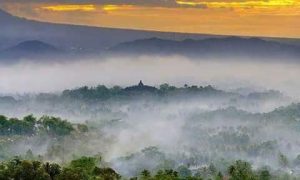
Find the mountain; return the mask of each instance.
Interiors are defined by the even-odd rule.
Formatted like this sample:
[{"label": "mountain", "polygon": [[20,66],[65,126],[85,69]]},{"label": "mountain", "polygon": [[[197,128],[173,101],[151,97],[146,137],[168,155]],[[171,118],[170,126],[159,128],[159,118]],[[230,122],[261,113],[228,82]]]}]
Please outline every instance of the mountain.
[{"label": "mountain", "polygon": [[15,18],[8,13],[0,9],[0,18],[1,22],[8,20],[11,20],[11,18]]},{"label": "mountain", "polygon": [[208,57],[218,57],[222,58],[229,57],[227,58],[234,57],[259,58],[285,58],[300,59],[300,46],[291,45],[280,43],[273,41],[269,41],[257,38],[224,37],[226,38],[209,38],[201,40],[197,40],[187,39],[182,41],[178,41],[155,38],[145,39],[122,43],[116,46],[109,49],[110,53],[127,54],[147,54],[145,55],[161,54],[165,55],[176,54],[190,56],[203,57],[207,58]]},{"label": "mountain", "polygon": [[[47,52],[54,47],[66,53],[72,54],[72,60],[85,56],[96,56],[102,53],[104,54],[108,51],[110,53],[145,53],[166,54],[175,53],[185,55],[207,57],[212,55],[224,57],[231,56],[268,57],[287,58],[294,57],[299,58],[299,48],[295,45],[300,43],[300,39],[274,38],[246,38],[201,34],[177,33],[120,29],[84,26],[49,23],[30,20],[14,16],[0,9],[0,57],[4,62],[3,58],[12,57],[20,58],[20,52],[24,47],[23,42],[27,42],[25,46],[34,47],[38,48],[41,46],[28,43],[33,40],[45,43],[53,47],[47,47],[43,46]],[[29,57],[32,57],[35,52],[39,57],[49,55],[41,50],[33,51]],[[12,56],[14,51],[19,52]],[[53,54],[57,51],[52,51]]]},{"label": "mountain", "polygon": [[[179,33],[165,32],[134,30],[109,28],[95,27],[76,25],[57,24],[30,20],[14,16],[0,9],[0,50],[6,49],[21,42],[31,40],[37,40],[51,44],[60,49],[78,53],[94,53],[98,54],[100,52],[115,46],[121,43],[141,39],[148,39],[154,37],[162,39],[181,41],[185,39],[192,39],[199,40],[207,38],[227,37],[217,35],[199,34]],[[271,40],[283,42],[287,44],[300,44],[300,39],[277,38],[273,38]],[[269,39],[268,37],[263,39]]]},{"label": "mountain", "polygon": [[17,45],[6,50],[7,51],[12,51],[16,52],[17,51],[21,52],[40,53],[49,53],[56,52],[60,51],[60,50],[53,46],[37,40],[33,40],[31,41],[26,41],[22,42]]},{"label": "mountain", "polygon": [[8,48],[4,50],[0,51],[0,59],[16,60],[23,59],[35,59],[41,57],[47,57],[45,56],[52,57],[57,57],[55,56],[63,55],[63,51],[57,48],[52,45],[36,40],[31,40],[33,41],[25,41],[20,43],[15,46]]},{"label": "mountain", "polygon": [[60,49],[80,53],[97,53],[123,42],[131,41],[141,39],[156,37],[167,39],[171,39],[182,40],[188,38],[199,39],[210,37],[218,37],[214,35],[190,34],[177,33],[159,32],[135,30],[119,29],[83,26],[79,25],[71,25],[42,22],[35,21],[22,18],[11,15],[0,9],[0,49],[8,48],[24,41],[33,40],[37,40],[51,44]]}]

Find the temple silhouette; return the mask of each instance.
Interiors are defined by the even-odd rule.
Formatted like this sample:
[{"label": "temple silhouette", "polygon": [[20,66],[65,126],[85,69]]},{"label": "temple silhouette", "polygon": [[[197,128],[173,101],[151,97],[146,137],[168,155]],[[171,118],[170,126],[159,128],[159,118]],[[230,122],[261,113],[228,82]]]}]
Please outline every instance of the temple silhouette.
[{"label": "temple silhouette", "polygon": [[139,86],[144,86],[144,85],[142,81],[141,79],[138,85]]},{"label": "temple silhouette", "polygon": [[138,84],[138,85],[128,87],[123,90],[126,92],[150,92],[152,93],[157,91],[157,88],[156,88],[152,86],[144,85],[144,84],[141,79]]}]

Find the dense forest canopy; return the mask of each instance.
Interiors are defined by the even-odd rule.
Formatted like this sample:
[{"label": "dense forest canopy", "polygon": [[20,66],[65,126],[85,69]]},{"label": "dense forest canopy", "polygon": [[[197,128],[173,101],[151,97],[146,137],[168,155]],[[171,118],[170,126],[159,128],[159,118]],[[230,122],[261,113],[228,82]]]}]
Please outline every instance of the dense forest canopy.
[{"label": "dense forest canopy", "polygon": [[103,85],[100,85],[96,87],[90,87],[90,88],[86,86],[71,90],[67,90],[63,91],[62,96],[66,98],[68,97],[77,99],[90,100],[106,100],[112,98],[120,97],[127,98],[125,97],[144,96],[157,96],[161,97],[168,96],[184,95],[193,94],[208,94],[213,95],[217,94],[226,93],[216,89],[209,85],[204,87],[200,86],[193,85],[191,86],[185,85],[179,88],[168,84],[162,84],[157,88],[152,86],[144,85],[141,80],[138,85],[123,88],[119,86],[115,86],[111,88],[109,88]]},{"label": "dense forest canopy", "polygon": [[91,179],[108,180],[119,180],[123,179],[138,180],[194,180],[211,179],[220,180],[224,179],[239,180],[268,180],[273,178],[280,179],[289,178],[289,175],[271,175],[268,169],[265,168],[255,171],[249,163],[239,160],[228,166],[226,172],[222,173],[212,164],[206,167],[204,167],[198,172],[194,173],[185,166],[179,166],[176,170],[170,169],[161,169],[155,172],[151,172],[146,169],[140,172],[137,176],[129,178],[125,178],[120,175],[112,168],[101,165],[101,159],[94,157],[83,157],[73,160],[62,167],[58,164],[54,163],[45,162],[38,160],[24,160],[17,157],[11,160],[0,163],[0,178],[4,180],[8,179],[39,180],[37,179],[48,180],[87,180]]}]

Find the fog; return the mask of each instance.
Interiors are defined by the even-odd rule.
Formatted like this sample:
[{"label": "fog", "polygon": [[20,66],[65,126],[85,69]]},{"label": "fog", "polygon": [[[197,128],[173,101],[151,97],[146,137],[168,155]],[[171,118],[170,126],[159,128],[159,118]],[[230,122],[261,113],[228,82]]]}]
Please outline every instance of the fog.
[{"label": "fog", "polygon": [[[247,160],[256,168],[267,166],[274,171],[291,172],[300,174],[298,159],[300,148],[299,134],[300,126],[299,102],[300,74],[300,64],[294,63],[287,63],[253,62],[244,60],[236,61],[214,60],[206,61],[175,56],[155,57],[141,56],[136,58],[114,57],[62,63],[32,63],[24,61],[14,65],[0,66],[0,92],[18,97],[18,101],[12,103],[0,102],[1,114],[11,117],[20,117],[31,114],[39,117],[43,115],[59,116],[73,123],[81,123],[87,125],[90,131],[83,133],[73,133],[62,138],[54,138],[48,135],[35,135],[11,140],[7,151],[12,154],[23,155],[30,149],[35,156],[41,155],[46,160],[62,163],[75,157],[101,155],[103,160],[125,177],[135,176],[143,169],[154,171],[160,168],[177,168],[181,165],[185,165],[196,172],[213,163],[222,171],[226,170],[227,165],[237,159]],[[101,84],[111,87],[118,85],[124,87],[137,84],[141,79],[145,84],[159,87],[163,82],[183,88],[177,88],[178,93],[169,92],[164,96],[138,94],[134,96],[122,97],[117,96],[103,100],[95,99],[80,99],[81,95],[73,97],[65,97],[61,91],[86,85],[93,86]],[[215,87],[197,87],[196,93],[189,90],[190,85],[204,86],[211,85]],[[283,163],[278,155],[282,155],[288,159],[288,165]],[[50,96],[36,95],[42,92],[53,92]],[[10,158],[3,151],[0,158]]]},{"label": "fog", "polygon": [[300,85],[298,78],[300,74],[299,68],[300,64],[282,61],[282,63],[263,60],[261,62],[241,59],[232,61],[215,59],[217,60],[190,59],[179,56],[140,56],[136,57],[104,57],[72,62],[66,61],[59,63],[40,63],[24,61],[13,65],[0,65],[0,93],[22,93],[57,92],[68,89],[85,85],[92,86],[100,84],[104,84],[108,86],[118,85],[125,86],[136,84],[139,80],[143,80],[147,84],[155,86],[166,82],[180,86],[184,84],[209,85],[208,84],[224,89],[230,90],[243,87],[255,89],[276,89],[288,95],[296,98],[300,97],[299,91]]}]

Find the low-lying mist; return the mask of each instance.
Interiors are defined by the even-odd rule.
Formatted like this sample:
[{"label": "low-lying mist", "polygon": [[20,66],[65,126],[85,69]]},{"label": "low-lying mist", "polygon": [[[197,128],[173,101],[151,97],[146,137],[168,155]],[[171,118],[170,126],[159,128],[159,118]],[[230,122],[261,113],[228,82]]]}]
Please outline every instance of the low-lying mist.
[{"label": "low-lying mist", "polygon": [[[12,100],[8,98],[1,99],[0,108],[1,114],[10,117],[20,117],[31,114],[39,117],[43,115],[58,116],[72,123],[75,129],[66,135],[57,137],[52,134],[39,133],[23,136],[13,136],[0,144],[0,159],[5,159],[15,155],[23,155],[31,152],[33,156],[41,156],[46,160],[63,163],[75,157],[101,155],[105,161],[122,175],[126,177],[134,176],[144,169],[155,171],[161,168],[176,168],[183,165],[196,172],[212,163],[216,164],[217,168],[224,171],[230,163],[238,159],[242,159],[251,162],[256,169],[266,166],[274,171],[292,172],[300,175],[300,143],[298,139],[300,130],[300,105],[298,104],[300,83],[298,79],[300,64],[285,63],[253,62],[246,60],[211,60],[207,61],[174,56],[163,57],[155,56],[142,56],[134,58],[124,57],[93,59],[73,62],[38,64],[24,62],[13,65],[0,67],[0,93],[14,95],[16,99]],[[37,121],[38,126],[42,126],[52,119]],[[77,123],[83,124],[88,130],[81,131]],[[157,88],[136,84],[141,80],[147,85],[152,85]],[[85,85],[98,87],[93,89],[88,87],[73,89]],[[49,126],[44,126],[41,131],[48,132]],[[97,86],[102,84],[108,87]],[[126,90],[127,85],[131,87]]]},{"label": "low-lying mist", "polygon": [[74,62],[66,61],[62,63],[32,63],[25,61],[12,65],[7,66],[1,65],[0,70],[0,89],[1,93],[23,93],[56,92],[84,85],[93,86],[100,84],[104,84],[108,86],[118,85],[125,86],[135,84],[141,79],[147,84],[156,86],[163,83],[167,82],[171,84],[182,86],[184,84],[212,85],[224,89],[233,89],[242,87],[260,89],[276,89],[290,96],[299,98],[300,96],[298,89],[300,85],[298,78],[300,74],[299,68],[300,64],[294,63],[288,63],[284,60],[281,62],[270,62],[270,60],[252,61],[248,59],[234,59],[230,60],[226,59],[214,59],[204,60],[200,58],[190,59],[179,56],[140,56],[136,57],[112,57],[92,58]]}]

